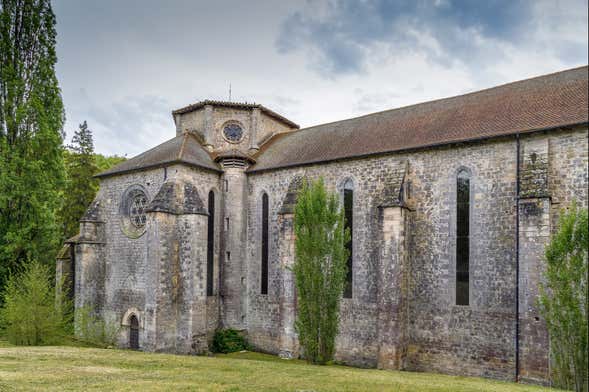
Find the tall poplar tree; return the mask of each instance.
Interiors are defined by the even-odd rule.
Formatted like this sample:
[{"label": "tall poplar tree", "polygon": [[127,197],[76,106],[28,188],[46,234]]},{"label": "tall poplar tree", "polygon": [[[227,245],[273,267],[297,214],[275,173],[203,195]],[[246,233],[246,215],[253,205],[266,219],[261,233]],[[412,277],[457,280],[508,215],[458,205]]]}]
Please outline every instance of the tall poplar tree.
[{"label": "tall poplar tree", "polygon": [[95,161],[92,133],[88,127],[86,121],[84,121],[74,135],[72,139],[72,144],[68,146],[68,152],[65,160],[67,177],[63,201],[63,205],[60,214],[63,227],[63,237],[67,238],[76,234],[79,229],[79,221],[94,198],[98,188],[97,180],[93,177],[97,172]]},{"label": "tall poplar tree", "polygon": [[0,291],[3,286],[9,271],[17,269],[25,259],[35,259],[47,264],[53,261],[60,240],[59,227],[56,221],[56,213],[59,207],[59,190],[63,183],[64,173],[62,151],[64,112],[60,90],[54,68],[57,60],[55,48],[56,40],[55,17],[49,0],[0,0]]},{"label": "tall poplar tree", "polygon": [[350,231],[344,227],[345,218],[338,196],[326,190],[322,178],[311,184],[304,182],[297,198],[294,221],[295,243],[295,261],[293,269],[297,291],[298,304],[297,317],[295,325],[306,360],[316,364],[324,364],[332,360],[335,352],[335,341],[339,325],[339,305],[344,290],[347,267],[348,250],[345,245],[350,240]]}]

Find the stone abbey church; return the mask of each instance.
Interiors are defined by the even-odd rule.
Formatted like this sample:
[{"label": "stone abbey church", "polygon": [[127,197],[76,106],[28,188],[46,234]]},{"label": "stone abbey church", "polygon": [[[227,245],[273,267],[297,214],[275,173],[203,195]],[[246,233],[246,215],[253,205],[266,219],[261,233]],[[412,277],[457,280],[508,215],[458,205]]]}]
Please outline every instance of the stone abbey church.
[{"label": "stone abbey church", "polygon": [[120,326],[119,345],[149,351],[198,354],[207,352],[216,328],[242,329],[254,349],[293,358],[301,355],[294,324],[298,307],[293,275],[289,268],[294,262],[293,213],[301,180],[323,178],[329,189],[340,194],[352,235],[347,287],[342,300],[336,360],[357,366],[426,371],[545,383],[548,375],[548,335],[536,304],[543,267],[543,248],[556,228],[560,211],[574,201],[586,208],[588,201],[588,70],[586,66],[458,96],[380,112],[346,120],[300,129],[294,122],[259,104],[204,101],[172,111],[176,130],[171,139],[101,174],[99,193],[81,220],[79,235],[67,241],[57,263],[58,276],[69,275],[77,307],[90,306],[103,318]]}]

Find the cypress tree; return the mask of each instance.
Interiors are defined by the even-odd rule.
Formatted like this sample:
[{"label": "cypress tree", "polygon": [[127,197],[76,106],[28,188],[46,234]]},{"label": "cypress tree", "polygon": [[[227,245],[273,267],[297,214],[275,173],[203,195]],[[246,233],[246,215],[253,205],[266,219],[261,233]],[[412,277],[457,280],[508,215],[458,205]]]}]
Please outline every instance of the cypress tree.
[{"label": "cypress tree", "polygon": [[349,230],[344,230],[344,213],[340,206],[339,196],[326,192],[322,179],[310,184],[304,183],[297,199],[294,221],[295,243],[295,263],[293,268],[298,300],[297,318],[295,325],[306,360],[318,364],[324,364],[332,360],[335,350],[335,340],[339,325],[339,306],[345,285],[348,251],[345,245],[349,240],[350,236]]},{"label": "cypress tree", "polygon": [[54,68],[57,60],[55,48],[56,40],[55,17],[49,0],[0,0],[0,290],[6,280],[9,271],[15,271],[27,258],[47,263],[53,262],[60,240],[59,227],[55,220],[59,206],[59,190],[63,183],[64,171],[62,152],[64,113],[60,90]]},{"label": "cypress tree", "polygon": [[63,235],[64,239],[75,235],[79,229],[79,221],[88,206],[95,197],[98,187],[97,179],[93,178],[97,171],[95,161],[92,132],[88,127],[86,121],[84,121],[74,135],[72,139],[72,144],[68,146],[68,151],[64,154],[66,167],[67,178],[63,200],[63,205],[60,214],[63,227]]}]

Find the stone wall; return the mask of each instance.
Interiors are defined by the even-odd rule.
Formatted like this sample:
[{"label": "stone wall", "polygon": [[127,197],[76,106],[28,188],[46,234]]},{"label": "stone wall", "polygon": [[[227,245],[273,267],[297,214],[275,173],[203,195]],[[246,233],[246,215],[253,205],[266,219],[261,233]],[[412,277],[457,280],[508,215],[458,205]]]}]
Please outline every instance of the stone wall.
[{"label": "stone wall", "polygon": [[[282,287],[285,278],[283,240],[280,235],[285,229],[278,214],[290,182],[295,176],[323,177],[328,188],[335,191],[347,177],[354,180],[354,244],[353,299],[342,299],[342,319],[336,358],[355,365],[376,366],[378,361],[378,320],[382,305],[378,300],[379,258],[382,238],[377,203],[390,179],[390,173],[408,163],[408,174],[406,179],[408,248],[409,256],[407,291],[407,324],[405,358],[396,365],[407,369],[511,379],[515,377],[516,207],[516,137],[462,144],[379,157],[253,173],[248,177],[248,236],[247,241],[248,307],[247,324],[251,342],[260,349],[277,353],[281,351],[281,337],[275,333],[281,326]],[[574,198],[582,205],[587,205],[587,128],[522,136],[522,155],[547,142],[550,147],[537,163],[547,162],[547,170],[535,168],[521,178],[525,181],[536,183],[565,206]],[[471,171],[470,274],[470,306],[455,306],[456,174],[462,167]],[[268,193],[270,201],[269,293],[260,295],[261,243],[261,194]],[[541,250],[523,246],[520,258],[541,265]],[[531,304],[536,296],[539,273],[534,273],[527,283]],[[526,335],[539,333],[523,327],[519,342],[531,340]],[[535,349],[541,346],[545,356],[547,345],[533,340]]]},{"label": "stone wall", "polygon": [[[209,191],[213,190],[219,196],[219,174],[180,165],[174,165],[169,167],[135,172],[104,178],[101,182],[100,190],[96,198],[100,205],[100,212],[105,234],[103,249],[104,254],[99,258],[104,266],[104,273],[92,275],[92,281],[104,281],[104,298],[99,300],[103,315],[106,320],[117,325],[123,325],[119,338],[119,345],[126,348],[128,344],[128,327],[125,323],[125,315],[130,316],[129,309],[137,309],[137,316],[143,329],[140,332],[140,348],[147,344],[144,320],[144,313],[150,280],[156,277],[153,267],[149,262],[147,254],[147,237],[143,231],[139,233],[130,233],[125,230],[124,217],[121,213],[121,205],[123,196],[129,187],[140,186],[145,192],[150,202],[156,195],[164,182],[174,179],[180,179],[194,183],[201,200],[207,205]],[[218,292],[218,278],[214,280],[214,297],[206,297],[207,315],[209,341],[218,322],[218,302],[216,296]],[[218,277],[221,233],[221,197],[216,197],[216,219],[214,276]]]}]

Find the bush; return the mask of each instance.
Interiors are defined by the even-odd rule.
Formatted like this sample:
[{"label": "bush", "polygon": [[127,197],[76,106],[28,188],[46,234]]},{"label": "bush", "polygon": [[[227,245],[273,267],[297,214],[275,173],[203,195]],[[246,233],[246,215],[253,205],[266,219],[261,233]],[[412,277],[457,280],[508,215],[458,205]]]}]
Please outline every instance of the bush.
[{"label": "bush", "polygon": [[545,284],[541,285],[540,308],[546,321],[550,339],[551,367],[553,380],[556,386],[577,391],[588,391],[588,309],[587,284],[589,239],[588,216],[587,209],[579,209],[573,204],[569,211],[563,214],[559,221],[559,230],[546,248],[545,256],[547,264],[544,276]]},{"label": "bush", "polygon": [[216,331],[215,335],[213,340],[212,351],[218,353],[227,353],[236,352],[248,349],[248,345],[243,335],[238,331],[234,329],[225,329]]},{"label": "bush", "polygon": [[24,264],[21,271],[9,277],[3,295],[3,305],[0,311],[0,324],[9,342],[16,345],[36,345],[59,344],[71,329],[71,303],[67,298],[67,293],[62,292],[56,301],[56,294],[50,280],[51,275],[48,267],[35,261],[29,261]]},{"label": "bush", "polygon": [[298,305],[295,325],[306,361],[317,364],[325,364],[332,360],[335,352],[335,338],[338,332],[339,320],[339,305],[344,291],[347,268],[346,264],[349,252],[345,245],[350,239],[349,229],[344,230],[344,214],[337,194],[326,191],[322,178],[312,184],[304,183],[297,199],[294,221],[295,243],[295,261],[293,269],[297,291]]},{"label": "bush", "polygon": [[92,308],[87,305],[76,310],[75,332],[77,340],[87,344],[99,347],[104,347],[115,346],[117,341],[117,337],[120,330],[120,327],[114,323],[109,322],[95,313]]}]

